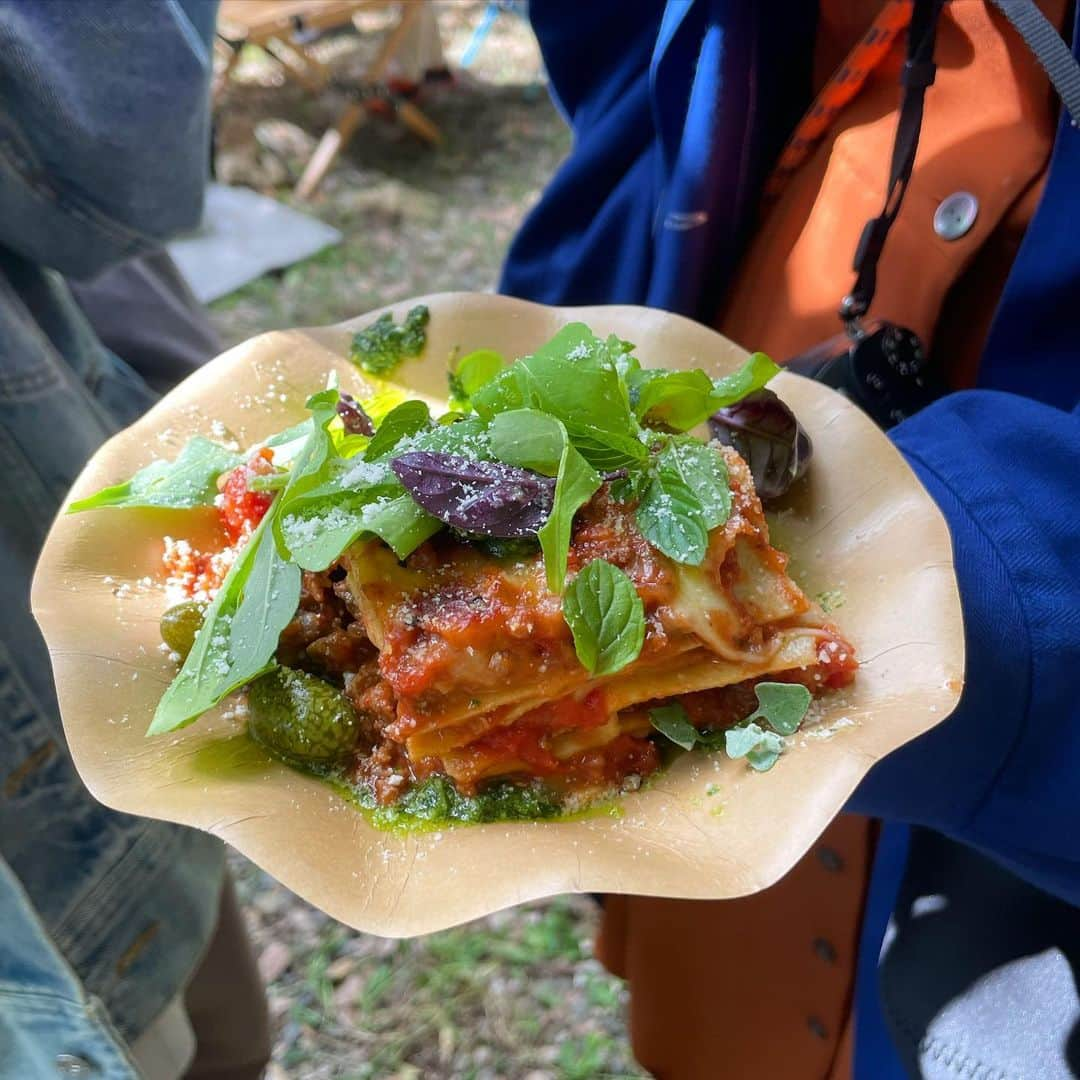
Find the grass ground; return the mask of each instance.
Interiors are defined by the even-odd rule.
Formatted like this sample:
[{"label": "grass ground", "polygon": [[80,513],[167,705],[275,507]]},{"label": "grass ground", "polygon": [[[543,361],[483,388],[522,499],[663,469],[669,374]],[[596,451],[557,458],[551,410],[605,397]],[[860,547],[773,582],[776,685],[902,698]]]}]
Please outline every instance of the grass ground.
[{"label": "grass ground", "polygon": [[[457,1078],[464,1080],[582,1080],[640,1076],[626,1043],[624,990],[590,955],[597,914],[592,901],[579,897],[532,904],[430,937],[398,943],[355,933],[317,912],[248,862],[235,855],[231,861],[268,988],[277,1037],[270,1080],[339,1080]],[[427,93],[420,104],[446,132],[446,147],[432,152],[388,122],[368,123],[306,209],[343,232],[342,244],[281,273],[265,276],[212,306],[212,319],[229,345],[266,329],[334,322],[401,298],[441,289],[493,289],[510,237],[569,147],[569,134],[546,95],[535,43],[524,22],[502,14],[467,77]],[[290,202],[289,190],[315,137],[331,122],[342,102],[331,92],[316,97],[283,80],[274,63],[256,51],[247,52],[218,112],[218,178],[251,186]],[[323,56],[344,79],[359,70],[374,46],[379,25],[371,24],[372,36],[346,35],[319,43]],[[480,3],[441,4],[441,26],[450,62],[459,58],[484,6]]]}]

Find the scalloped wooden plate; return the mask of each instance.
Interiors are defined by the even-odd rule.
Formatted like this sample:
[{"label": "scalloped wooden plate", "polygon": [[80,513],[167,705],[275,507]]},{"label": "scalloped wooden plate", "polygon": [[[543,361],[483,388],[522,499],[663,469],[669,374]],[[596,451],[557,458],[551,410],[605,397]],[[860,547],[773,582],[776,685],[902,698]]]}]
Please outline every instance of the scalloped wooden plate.
[{"label": "scalloped wooden plate", "polygon": [[[147,739],[143,733],[175,668],[159,649],[158,619],[166,603],[157,579],[163,534],[204,540],[213,530],[212,515],[195,512],[105,510],[57,518],[36,571],[31,604],[49,645],[67,737],[77,769],[95,797],[118,810],[193,826],[218,835],[311,903],[354,928],[387,936],[409,936],[445,928],[520,902],[564,892],[617,892],[715,900],[753,893],[777,881],[813,843],[876,761],[946,718],[958,700],[965,668],[962,623],[948,528],[934,503],[888,439],[849,401],[819,384],[785,373],[772,383],[810,432],[816,448],[811,471],[773,521],[774,542],[792,555],[791,574],[813,596],[827,591],[843,602],[834,615],[863,664],[853,687],[825,700],[814,723],[769,773],[758,774],[718,756],[685,755],[644,790],[621,799],[623,814],[563,822],[496,824],[405,835],[380,831],[329,787],[264,756],[223,707],[177,734]],[[417,301],[432,311],[425,354],[395,371],[394,381],[431,400],[444,400],[449,354],[483,347],[524,356],[573,319],[634,342],[643,363],[724,373],[741,364],[745,352],[701,324],[660,311],[628,306],[553,308],[493,295],[441,294],[393,305],[334,327],[266,333],[228,351],[184,382],[142,419],[103,446],[73,485],[72,499],[129,476],[156,456],[174,456],[191,434],[235,438],[244,446],[303,418],[303,402],[336,369],[344,389],[361,396],[371,391],[346,356],[351,333],[386,310],[399,318]]]}]

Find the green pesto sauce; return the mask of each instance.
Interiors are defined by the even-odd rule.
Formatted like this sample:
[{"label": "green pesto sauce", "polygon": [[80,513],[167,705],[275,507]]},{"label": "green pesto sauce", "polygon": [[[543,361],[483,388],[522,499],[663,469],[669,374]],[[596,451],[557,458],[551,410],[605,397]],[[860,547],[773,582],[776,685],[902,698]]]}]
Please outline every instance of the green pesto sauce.
[{"label": "green pesto sauce", "polygon": [[319,765],[302,765],[276,756],[245,732],[204,744],[193,755],[194,770],[205,777],[226,774],[233,778],[258,778],[275,760],[324,782],[364,815],[376,828],[396,832],[433,832],[462,825],[532,821],[576,821],[602,817],[621,818],[625,812],[618,797],[605,796],[582,809],[567,810],[556,793],[538,781],[526,782],[496,781],[476,796],[462,796],[447,777],[434,776],[412,788],[392,806],[379,806],[370,787],[346,779],[339,770]]},{"label": "green pesto sauce", "polygon": [[423,350],[426,343],[426,326],[430,318],[427,306],[418,305],[410,309],[401,325],[396,325],[391,314],[386,313],[369,326],[355,334],[350,351],[350,360],[369,374],[385,376],[394,370],[403,359],[417,357]]},{"label": "green pesto sauce", "polygon": [[462,825],[531,821],[572,821],[598,817],[623,817],[622,807],[612,798],[603,799],[583,809],[567,811],[555,793],[540,782],[517,783],[509,781],[497,781],[475,796],[466,796],[459,793],[449,779],[438,776],[429,778],[406,792],[394,805],[379,806],[370,787],[345,780],[339,775],[328,771],[309,770],[326,782],[351,804],[358,808],[373,825],[387,831],[424,833]]}]

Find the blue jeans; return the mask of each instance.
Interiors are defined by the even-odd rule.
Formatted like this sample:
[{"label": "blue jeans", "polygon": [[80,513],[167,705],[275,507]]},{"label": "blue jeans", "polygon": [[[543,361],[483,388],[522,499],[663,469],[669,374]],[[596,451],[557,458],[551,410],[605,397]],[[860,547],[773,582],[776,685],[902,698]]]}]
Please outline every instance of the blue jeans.
[{"label": "blue jeans", "polygon": [[155,398],[143,380],[99,343],[60,275],[87,279],[119,259],[158,247],[167,236],[198,223],[208,157],[210,49],[216,4],[205,0],[95,0],[90,4],[0,4],[0,484],[0,1015],[0,1077],[53,1076],[65,1059],[90,1062],[108,1080],[131,1080],[135,1073],[125,1049],[181,991],[203,953],[214,926],[223,873],[223,848],[217,840],[188,830],[113,813],[95,802],[80,782],[66,750],[45,647],[28,609],[29,583],[45,534],[74,477],[103,440],[138,416]]}]

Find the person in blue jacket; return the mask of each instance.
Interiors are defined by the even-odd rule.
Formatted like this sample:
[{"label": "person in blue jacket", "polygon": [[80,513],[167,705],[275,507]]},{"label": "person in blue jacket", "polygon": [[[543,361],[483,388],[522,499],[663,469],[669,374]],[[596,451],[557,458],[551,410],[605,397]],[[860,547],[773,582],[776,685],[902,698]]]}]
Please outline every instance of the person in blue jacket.
[{"label": "person in blue jacket", "polygon": [[[630,965],[635,1050],[660,1077],[753,1076],[858,1077],[1064,1077],[1080,1075],[1080,829],[1080,596],[1080,132],[1055,97],[1016,27],[982,0],[953,0],[940,16],[937,83],[926,91],[923,133],[909,192],[881,258],[876,313],[910,325],[931,345],[930,362],[948,369],[968,352],[968,374],[951,378],[952,388],[889,432],[943,512],[952,532],[965,624],[968,672],[960,706],[944,723],[874,766],[846,810],[882,821],[858,932],[849,1045],[811,1016],[808,1037],[832,1042],[825,1057],[791,1044],[786,1071],[733,1067],[709,1048],[717,1044],[698,1016],[723,993],[724,972],[710,987],[686,986],[663,1026],[647,1015],[648,965]],[[884,54],[880,47],[900,4],[609,0],[573,6],[534,0],[529,8],[557,104],[574,130],[573,148],[510,248],[500,287],[506,293],[554,304],[640,303],[696,317],[755,349],[775,311],[778,341],[815,345],[814,282],[792,281],[793,272],[837,277],[836,304],[852,281],[851,258],[865,220],[859,176],[869,169],[878,213],[895,132],[904,34]],[[1065,3],[1009,4],[1022,27],[1057,28],[1080,56],[1080,34]],[[794,146],[793,170],[768,208],[775,162]],[[835,112],[830,131],[812,136],[817,107]],[[720,1007],[708,1022],[733,1046]],[[681,927],[672,920],[667,943],[679,956]],[[868,139],[876,157],[859,157]]]}]

